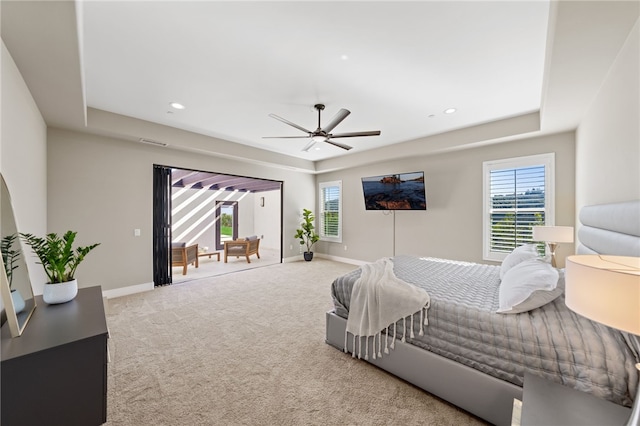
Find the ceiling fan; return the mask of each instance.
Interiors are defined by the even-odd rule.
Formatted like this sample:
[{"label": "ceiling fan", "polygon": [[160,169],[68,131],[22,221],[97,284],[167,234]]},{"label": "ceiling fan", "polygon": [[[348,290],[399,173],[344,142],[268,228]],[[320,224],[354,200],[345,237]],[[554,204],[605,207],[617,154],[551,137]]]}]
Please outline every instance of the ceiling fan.
[{"label": "ceiling fan", "polygon": [[307,151],[318,142],[325,142],[343,149],[348,150],[352,149],[351,146],[337,142],[331,139],[341,138],[368,136],[377,136],[382,133],[378,131],[355,132],[335,134],[329,133],[350,114],[350,110],[341,109],[326,126],[321,127],[321,111],[325,109],[325,104],[317,104],[313,106],[318,112],[318,127],[315,131],[311,131],[274,114],[269,114],[269,116],[304,132],[308,134],[305,136],[286,136],[264,137],[262,138],[310,138],[309,143],[304,147],[302,151]]}]

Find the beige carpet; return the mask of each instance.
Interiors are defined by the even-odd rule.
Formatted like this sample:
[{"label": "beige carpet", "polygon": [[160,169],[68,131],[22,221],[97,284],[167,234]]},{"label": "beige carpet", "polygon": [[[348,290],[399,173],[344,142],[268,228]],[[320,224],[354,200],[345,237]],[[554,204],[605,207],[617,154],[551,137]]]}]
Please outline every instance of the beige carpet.
[{"label": "beige carpet", "polygon": [[334,277],[351,270],[354,266],[320,259],[309,262],[285,263],[158,288],[149,292],[108,300],[107,319],[111,335],[109,343],[111,359],[108,370],[108,425],[438,425],[482,425],[481,421],[361,360],[357,360],[324,343],[325,312],[331,308],[330,285]]}]

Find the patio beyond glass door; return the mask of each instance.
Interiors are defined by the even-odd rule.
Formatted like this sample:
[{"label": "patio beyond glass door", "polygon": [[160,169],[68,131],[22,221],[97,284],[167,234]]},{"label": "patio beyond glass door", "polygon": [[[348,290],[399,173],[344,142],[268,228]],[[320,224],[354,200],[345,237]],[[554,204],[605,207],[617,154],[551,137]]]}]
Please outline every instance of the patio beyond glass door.
[{"label": "patio beyond glass door", "polygon": [[229,202],[221,201],[216,203],[216,250],[224,250],[224,242],[230,240],[238,239],[238,204],[235,202]]}]

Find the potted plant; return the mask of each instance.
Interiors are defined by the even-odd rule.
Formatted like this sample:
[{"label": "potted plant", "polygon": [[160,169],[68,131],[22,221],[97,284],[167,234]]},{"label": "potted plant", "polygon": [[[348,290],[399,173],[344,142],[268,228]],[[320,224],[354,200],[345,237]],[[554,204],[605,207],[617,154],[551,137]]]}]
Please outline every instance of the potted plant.
[{"label": "potted plant", "polygon": [[17,238],[17,234],[12,234],[3,237],[0,243],[0,250],[2,253],[2,258],[9,287],[14,307],[16,314],[20,313],[25,307],[25,302],[20,292],[12,288],[13,282],[13,272],[19,265],[15,263],[18,261],[21,251],[13,249],[13,244]]},{"label": "potted plant", "polygon": [[43,266],[49,282],[45,284],[43,291],[43,300],[48,304],[64,303],[73,299],[77,294],[77,281],[74,276],[79,265],[90,251],[97,247],[99,243],[73,249],[73,245],[77,232],[68,231],[61,237],[54,233],[47,234],[46,238],[37,237],[31,234],[19,234],[31,248]]},{"label": "potted plant", "polygon": [[320,239],[319,235],[315,233],[313,221],[314,223],[315,218],[311,211],[307,209],[303,209],[303,221],[300,225],[300,228],[296,230],[295,238],[300,239],[300,245],[306,245],[306,250],[304,253],[304,259],[307,261],[311,261],[313,257],[313,253],[311,249],[316,242]]}]

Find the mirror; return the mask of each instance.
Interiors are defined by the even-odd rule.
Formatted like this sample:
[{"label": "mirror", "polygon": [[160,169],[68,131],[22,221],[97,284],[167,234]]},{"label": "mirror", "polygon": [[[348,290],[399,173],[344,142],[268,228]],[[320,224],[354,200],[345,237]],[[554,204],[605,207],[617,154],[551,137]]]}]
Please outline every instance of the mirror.
[{"label": "mirror", "polygon": [[7,321],[12,337],[20,336],[36,306],[22,245],[19,235],[8,189],[4,179],[0,174],[0,250],[2,254],[2,268],[0,268],[0,287],[4,310],[2,314],[2,324]]}]

